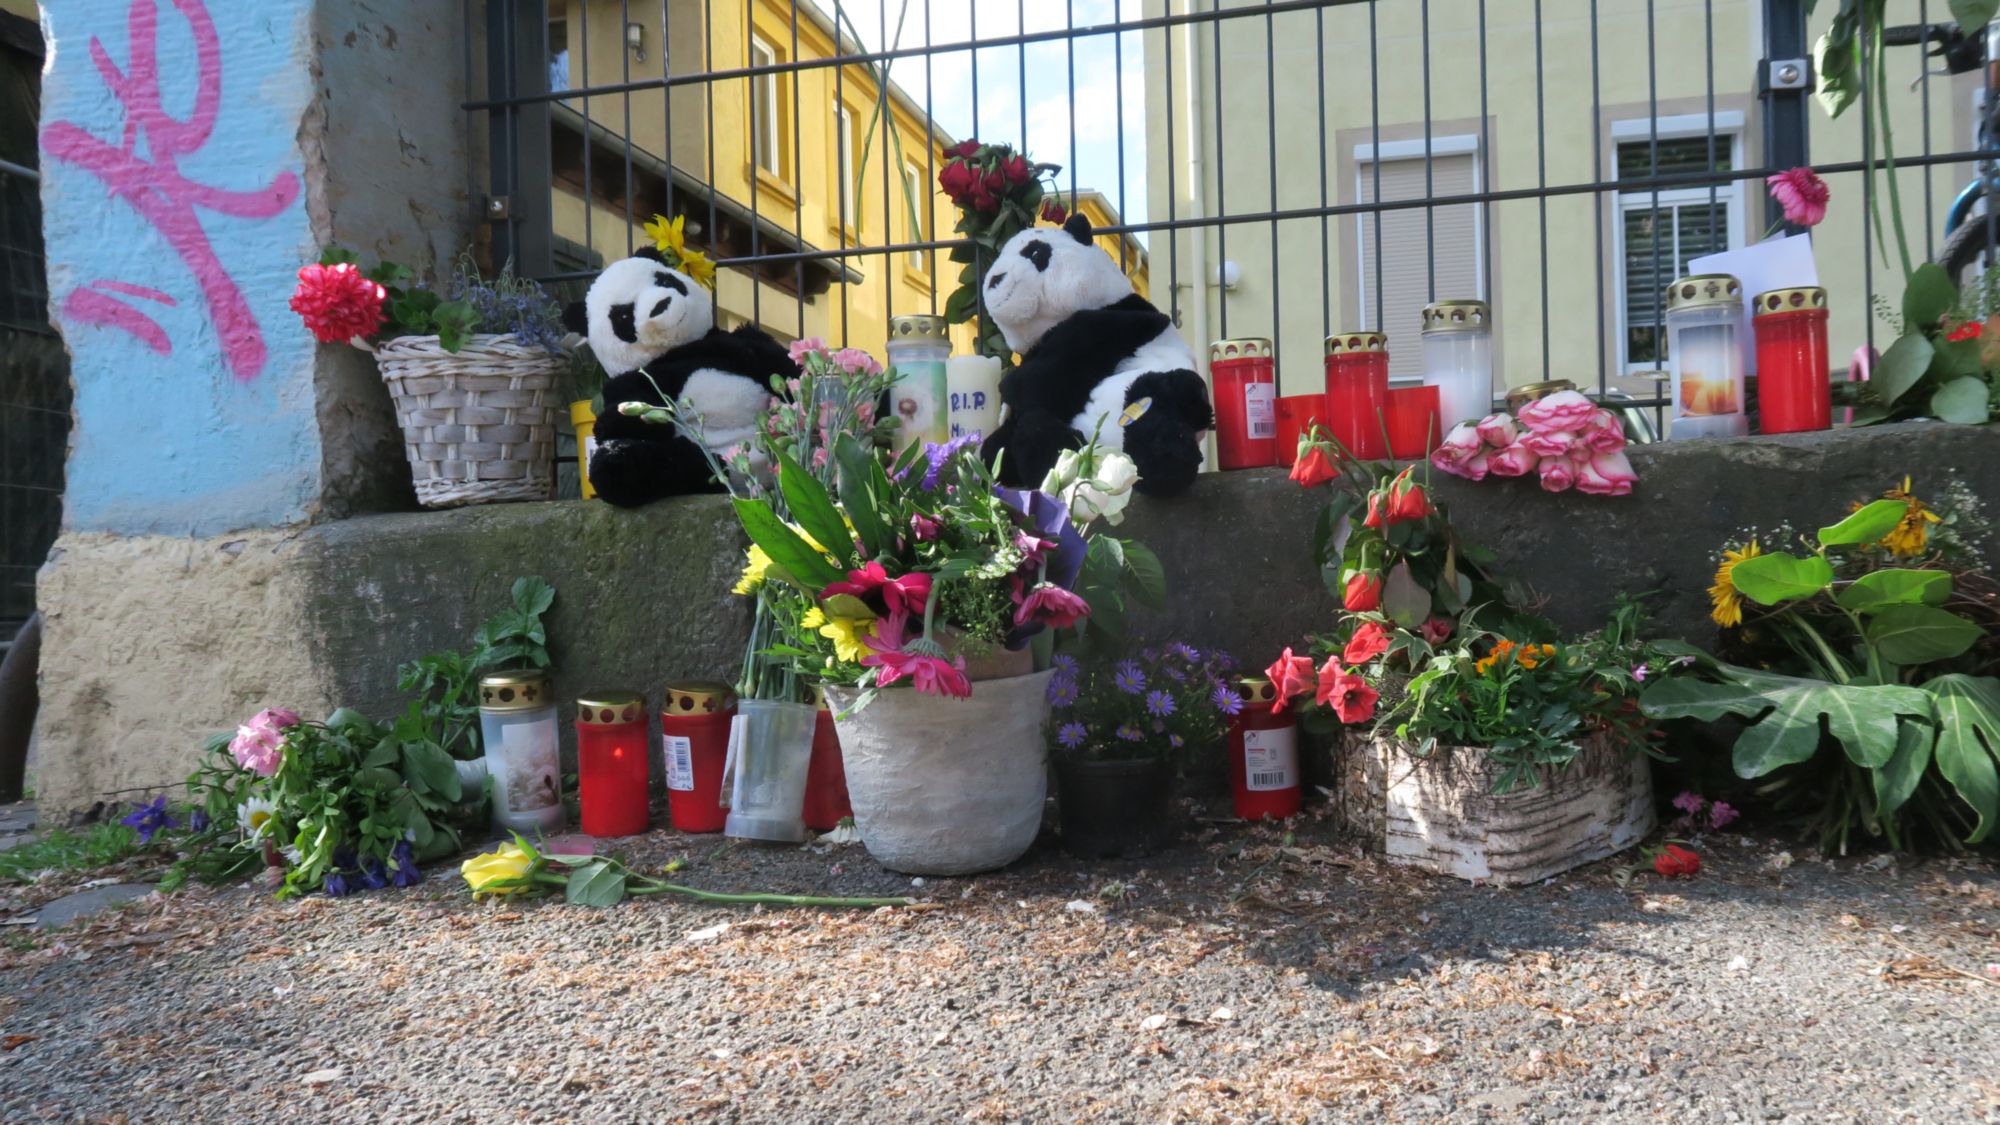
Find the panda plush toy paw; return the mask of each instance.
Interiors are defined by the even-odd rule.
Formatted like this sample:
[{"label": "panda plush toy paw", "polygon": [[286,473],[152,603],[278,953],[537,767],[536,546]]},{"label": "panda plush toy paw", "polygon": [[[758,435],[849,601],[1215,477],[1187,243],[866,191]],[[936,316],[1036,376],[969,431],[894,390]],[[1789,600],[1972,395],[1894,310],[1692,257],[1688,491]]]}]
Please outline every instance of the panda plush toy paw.
[{"label": "panda plush toy paw", "polygon": [[713,327],[713,304],[706,289],[649,248],[609,265],[592,283],[584,300],[566,309],[565,323],[584,336],[609,377],[603,392],[604,411],[594,427],[595,451],[589,460],[589,477],[598,494],[614,505],[632,507],[670,496],[722,490],[702,449],[672,425],[653,424],[618,412],[618,404],[637,401],[660,407],[673,399],[683,419],[698,420],[703,444],[716,455],[754,435],[757,420],[772,398],[773,377],[789,377],[795,370],[784,347],[753,325],[726,332]]},{"label": "panda plush toy paw", "polygon": [[1202,466],[1204,436],[1215,420],[1194,356],[1168,317],[1139,296],[1109,255],[1093,242],[1089,220],[1073,215],[1061,229],[1029,228],[1012,237],[986,275],[981,300],[1022,362],[1002,380],[1001,399],[1007,417],[983,445],[986,459],[1000,458],[1000,482],[1018,487],[1038,486],[1063,451],[1079,447],[1095,435],[1101,448],[1122,450],[1135,461],[1139,492],[1168,497],[1186,489]]}]

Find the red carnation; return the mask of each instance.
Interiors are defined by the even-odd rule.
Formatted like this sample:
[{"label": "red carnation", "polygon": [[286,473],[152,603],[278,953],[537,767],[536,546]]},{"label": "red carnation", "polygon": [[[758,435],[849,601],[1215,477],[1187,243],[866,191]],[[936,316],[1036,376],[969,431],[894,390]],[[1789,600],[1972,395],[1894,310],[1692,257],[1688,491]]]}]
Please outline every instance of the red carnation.
[{"label": "red carnation", "polygon": [[1983,334],[1984,323],[1976,320],[1967,322],[1953,329],[1947,336],[1947,340],[1954,342],[1980,338]]},{"label": "red carnation", "polygon": [[1371,612],[1379,608],[1383,582],[1378,576],[1364,572],[1352,575],[1345,584],[1343,596],[1343,606],[1347,611],[1356,613]]},{"label": "red carnation", "polygon": [[1041,219],[1045,222],[1061,226],[1068,219],[1068,213],[1064,205],[1058,200],[1053,198],[1044,201],[1041,210]]},{"label": "red carnation", "polygon": [[352,262],[335,265],[308,264],[298,272],[299,283],[288,304],[320,342],[335,343],[372,335],[383,323],[386,292],[383,286],[364,277]]},{"label": "red carnation", "polygon": [[1666,877],[1692,877],[1700,871],[1701,863],[1699,856],[1690,850],[1675,844],[1669,844],[1654,857],[1654,868],[1657,873]]}]

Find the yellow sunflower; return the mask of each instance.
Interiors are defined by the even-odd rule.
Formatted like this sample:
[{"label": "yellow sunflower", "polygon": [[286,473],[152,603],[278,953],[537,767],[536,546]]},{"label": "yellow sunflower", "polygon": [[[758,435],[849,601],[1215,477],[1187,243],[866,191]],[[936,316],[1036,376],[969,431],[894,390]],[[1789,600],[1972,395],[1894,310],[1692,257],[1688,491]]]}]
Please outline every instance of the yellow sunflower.
[{"label": "yellow sunflower", "polygon": [[1885,498],[1905,503],[1905,513],[1901,522],[1878,542],[1894,556],[1901,558],[1914,558],[1922,555],[1927,547],[1929,524],[1940,522],[1940,517],[1923,501],[1912,493],[1912,478],[1906,475],[1900,489],[1892,488],[1884,493]]},{"label": "yellow sunflower", "polygon": [[1723,559],[1716,572],[1713,585],[1708,590],[1712,605],[1711,617],[1719,626],[1732,627],[1740,625],[1743,620],[1743,600],[1733,584],[1732,573],[1738,563],[1761,554],[1761,550],[1754,538],[1741,548],[1724,550]]},{"label": "yellow sunflower", "polygon": [[857,663],[869,651],[862,643],[864,637],[872,635],[876,619],[827,615],[820,607],[814,606],[801,620],[801,627],[815,631],[833,642],[837,658],[846,663]]},{"label": "yellow sunflower", "polygon": [[766,581],[766,573],[771,564],[771,560],[761,547],[753,544],[746,551],[746,563],[737,583],[733,588],[732,592],[738,595],[747,595],[755,592]]},{"label": "yellow sunflower", "polygon": [[678,268],[698,283],[713,290],[715,286],[716,266],[703,252],[691,250],[682,250],[679,255]]},{"label": "yellow sunflower", "polygon": [[678,216],[669,222],[663,215],[656,214],[651,222],[644,224],[643,231],[654,240],[655,249],[664,254],[671,252],[674,256],[684,256],[684,237],[683,228],[685,216]]}]

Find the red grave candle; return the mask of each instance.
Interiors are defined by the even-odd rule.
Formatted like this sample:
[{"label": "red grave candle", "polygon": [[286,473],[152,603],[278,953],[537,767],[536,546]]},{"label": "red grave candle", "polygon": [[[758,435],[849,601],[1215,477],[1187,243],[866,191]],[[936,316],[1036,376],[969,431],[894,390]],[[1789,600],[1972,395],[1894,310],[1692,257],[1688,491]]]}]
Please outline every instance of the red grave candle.
[{"label": "red grave candle", "polygon": [[1441,440],[1440,426],[1441,402],[1440,388],[1434,384],[1393,388],[1388,391],[1387,430],[1390,455],[1396,460],[1413,460],[1425,458],[1435,449]]},{"label": "red grave candle", "polygon": [[1826,291],[1818,287],[1797,287],[1758,294],[1752,305],[1756,352],[1760,432],[1775,434],[1829,429],[1831,420],[1830,364]]},{"label": "red grave candle", "polygon": [[643,834],[649,826],[649,727],[643,699],[636,691],[591,692],[577,701],[578,788],[581,830],[593,837],[619,837]]},{"label": "red grave candle", "polygon": [[1259,338],[1221,340],[1210,345],[1209,354],[1215,412],[1218,467],[1223,470],[1268,467],[1278,463],[1279,432],[1277,423],[1275,363],[1271,340]]},{"label": "red grave candle", "polygon": [[661,718],[664,757],[671,821],[676,830],[693,833],[721,832],[728,813],[721,805],[721,785],[731,725],[737,711],[735,691],[725,685],[709,681],[686,681],[668,684],[664,695]]},{"label": "red grave candle", "polygon": [[1276,467],[1290,469],[1296,460],[1299,439],[1315,424],[1325,424],[1325,397],[1323,393],[1287,396],[1277,400],[1277,414]]},{"label": "red grave candle", "polygon": [[819,703],[808,771],[802,816],[807,827],[817,832],[825,832],[837,827],[840,820],[852,814],[839,741],[832,711],[823,699]]},{"label": "red grave candle", "polygon": [[1333,437],[1352,455],[1363,460],[1379,460],[1390,456],[1385,430],[1385,418],[1388,406],[1388,375],[1389,357],[1386,334],[1375,332],[1344,332],[1325,339],[1325,370],[1326,426]]},{"label": "red grave candle", "polygon": [[1237,693],[1244,701],[1242,711],[1231,719],[1227,747],[1235,815],[1246,820],[1285,818],[1299,811],[1302,800],[1302,778],[1298,761],[1296,720],[1288,708],[1272,713],[1277,691],[1267,678],[1246,676],[1236,684]]}]

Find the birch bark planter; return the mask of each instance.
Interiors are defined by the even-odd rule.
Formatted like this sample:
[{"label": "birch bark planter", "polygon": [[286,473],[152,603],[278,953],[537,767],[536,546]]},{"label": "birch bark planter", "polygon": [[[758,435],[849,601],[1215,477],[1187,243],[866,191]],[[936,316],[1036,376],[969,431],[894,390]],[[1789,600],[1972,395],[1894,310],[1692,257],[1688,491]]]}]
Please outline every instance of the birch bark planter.
[{"label": "birch bark planter", "polygon": [[868,852],[885,868],[913,875],[964,875],[1001,867],[1023,855],[1038,835],[1047,790],[1042,729],[1049,711],[1045,693],[1054,670],[976,682],[968,700],[938,698],[907,689],[884,690],[862,711],[843,717],[860,694],[851,687],[829,686],[824,689],[835,713],[854,819]]},{"label": "birch bark planter", "polygon": [[1593,738],[1565,770],[1543,771],[1539,785],[1494,793],[1496,773],[1480,748],[1437,747],[1430,756],[1417,756],[1400,739],[1355,735],[1347,738],[1340,759],[1339,800],[1344,822],[1393,863],[1505,886],[1531,883],[1607,857],[1641,841],[1656,825],[1649,759]]}]

